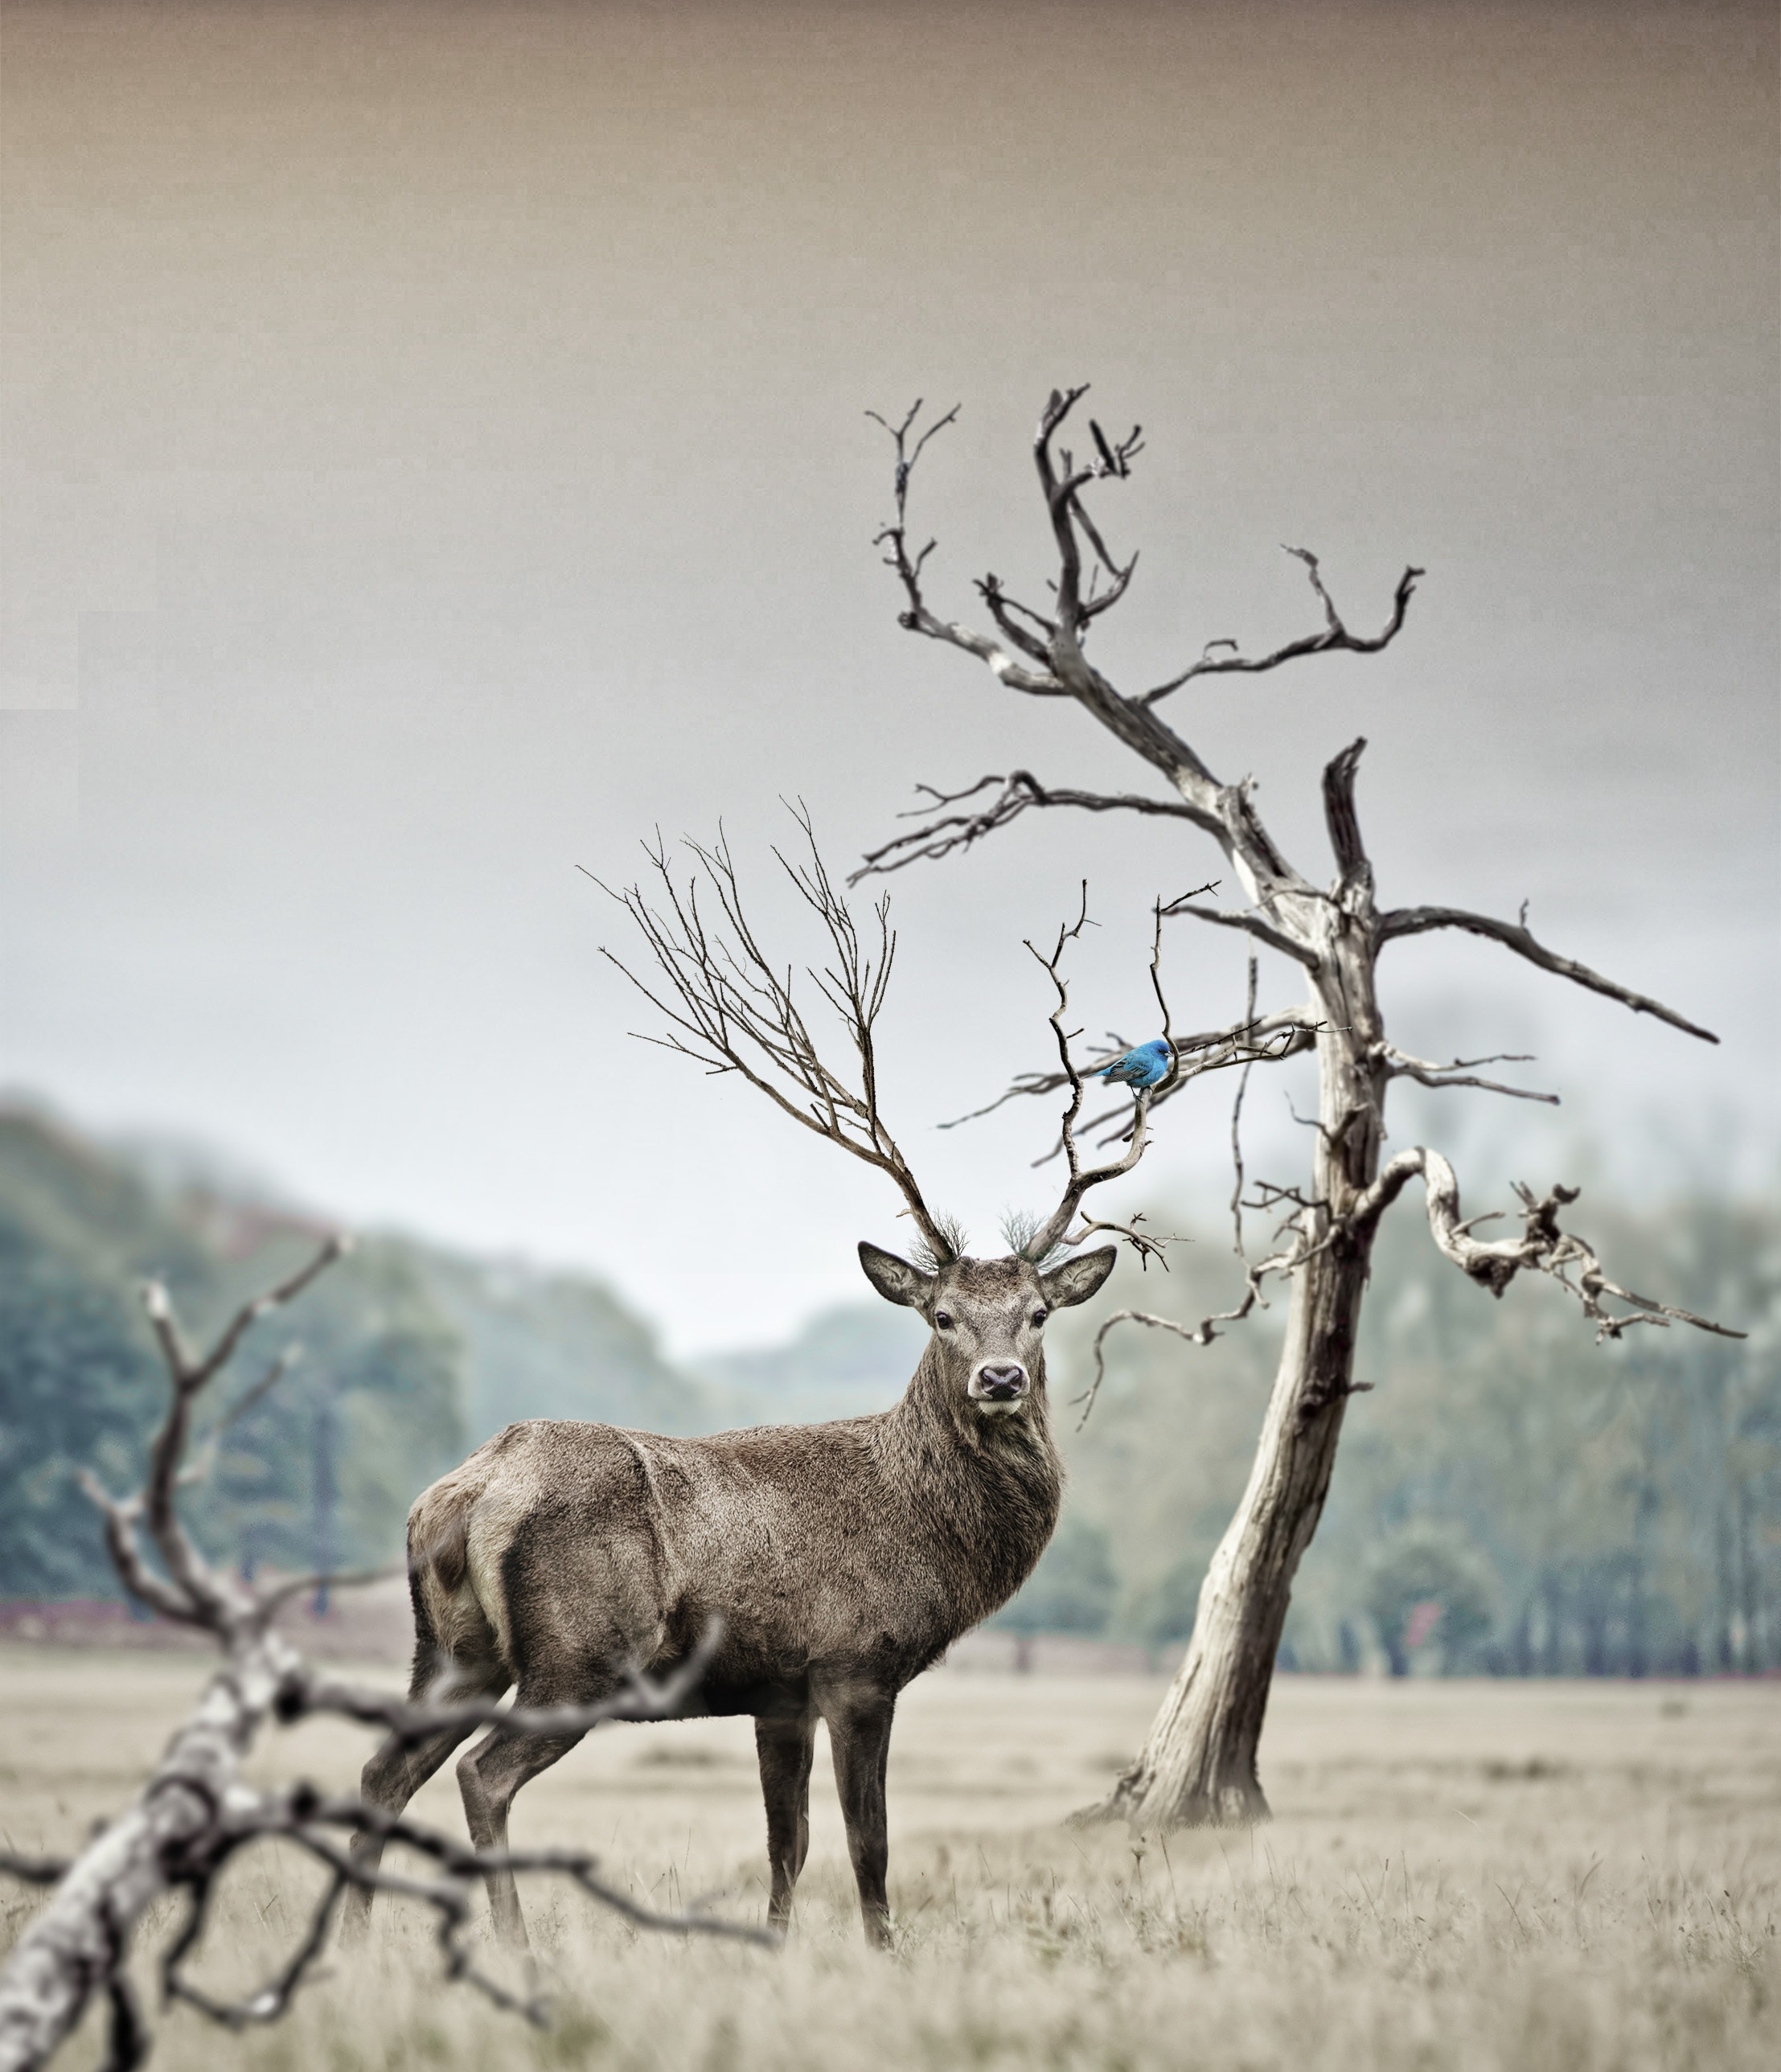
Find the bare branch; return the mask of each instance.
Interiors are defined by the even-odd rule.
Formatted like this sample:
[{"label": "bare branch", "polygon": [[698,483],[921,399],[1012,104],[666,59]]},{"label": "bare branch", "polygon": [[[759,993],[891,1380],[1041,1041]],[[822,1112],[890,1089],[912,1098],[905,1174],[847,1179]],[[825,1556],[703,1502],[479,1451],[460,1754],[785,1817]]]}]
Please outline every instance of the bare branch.
[{"label": "bare branch", "polygon": [[1456,1059],[1445,1066],[1417,1058],[1383,1042],[1372,1046],[1372,1054],[1385,1062],[1389,1078],[1406,1077],[1429,1087],[1471,1087],[1554,1106],[1561,1104],[1558,1095],[1520,1087],[1473,1075],[1470,1067],[1495,1062],[1533,1062],[1531,1054],[1495,1054],[1473,1059]]},{"label": "bare branch", "polygon": [[[1049,668],[1049,641],[1055,636],[1056,626],[1051,619],[1006,594],[997,577],[992,573],[981,579],[976,587],[1004,636],[1043,668]],[[1018,623],[1022,618],[1031,622],[1033,631]]]},{"label": "bare branch", "polygon": [[[1149,968],[1154,992],[1159,1010],[1162,1039],[1170,1046],[1170,1073],[1166,1085],[1178,1075],[1179,1059],[1174,1039],[1171,1011],[1161,978],[1161,958],[1162,903],[1160,898],[1154,902],[1153,945]],[[1216,892],[1218,881],[1214,881],[1198,889],[1202,892]],[[1097,441],[1100,436],[1096,427]]]},{"label": "bare branch", "polygon": [[[777,1933],[689,1910],[666,1914],[641,1904],[600,1875],[599,1858],[586,1852],[553,1848],[475,1851],[438,1832],[352,1798],[319,1799],[298,1809],[292,1823],[262,1831],[284,1833],[333,1870],[337,1883],[419,1899],[438,1913],[437,1936],[447,1980],[471,1985],[502,2010],[518,2013],[541,2027],[548,2017],[548,2001],[541,1996],[516,1996],[476,1967],[464,1942],[476,1886],[490,1872],[563,1875],[603,1906],[637,1927],[660,1933],[709,1934],[775,1949],[783,1939]],[[373,1832],[379,1840],[417,1852],[438,1868],[437,1877],[416,1877],[364,1862],[341,1849],[324,1831],[328,1828]]]},{"label": "bare branch", "polygon": [[[1279,1062],[1313,1048],[1323,1023],[1313,1019],[1304,1008],[1276,1011],[1229,1027],[1170,1040],[1175,1055],[1174,1076],[1152,1092],[1151,1112],[1203,1074],[1236,1066]],[[1050,1095],[1068,1083],[1066,1075],[1058,1072],[1021,1074],[1000,1096],[981,1108],[937,1126],[949,1129],[989,1114],[1017,1096]],[[1115,1061],[1131,1046],[1117,1037],[1081,1069],[1090,1077]],[[1108,1124],[1119,1123],[1121,1137],[1131,1111],[1122,1104],[1082,1124],[1082,1133],[1090,1136]]]},{"label": "bare branch", "polygon": [[1084,1405],[1077,1429],[1086,1424],[1104,1379],[1104,1342],[1109,1332],[1121,1322],[1133,1322],[1167,1331],[1205,1348],[1224,1334],[1215,1327],[1244,1322],[1257,1306],[1269,1306],[1261,1292],[1261,1281],[1269,1272],[1289,1273],[1302,1260],[1295,1251],[1272,1256],[1247,1271],[1245,1293],[1239,1305],[1229,1312],[1213,1313],[1192,1326],[1152,1313],[1129,1309],[1112,1314],[1099,1327],[1093,1345],[1095,1373],[1089,1388],[1075,1400]]},{"label": "bare branch", "polygon": [[313,1571],[286,1577],[273,1585],[255,1591],[256,1610],[262,1623],[270,1621],[286,1602],[323,1589],[331,1590],[366,1587],[406,1575],[406,1563],[398,1561],[378,1568],[339,1571]]},{"label": "bare branch", "polygon": [[1425,569],[1408,566],[1399,580],[1390,616],[1380,634],[1372,637],[1354,635],[1347,627],[1322,582],[1318,557],[1306,549],[1287,546],[1281,549],[1304,563],[1313,589],[1324,610],[1326,623],[1321,632],[1299,638],[1265,656],[1245,657],[1228,639],[1210,642],[1199,659],[1180,673],[1144,694],[1140,702],[1150,706],[1196,678],[1208,675],[1264,673],[1303,656],[1333,652],[1377,652],[1389,644],[1404,625],[1409,604]]},{"label": "bare branch", "polygon": [[1537,941],[1523,922],[1516,923],[1459,909],[1433,906],[1395,909],[1380,917],[1379,935],[1381,944],[1402,937],[1440,929],[1458,929],[1499,941],[1532,964],[1626,1005],[1634,1012],[1648,1013],[1693,1036],[1717,1045],[1720,1038],[1653,999],[1623,986],[1581,964],[1553,952]]},{"label": "bare branch", "polygon": [[[1059,1203],[1024,1248],[1027,1256],[1040,1261],[1057,1247],[1071,1241],[1066,1235],[1085,1195],[1093,1188],[1133,1170],[1146,1146],[1146,1123],[1151,1096],[1147,1089],[1134,1092],[1129,1149],[1123,1157],[1088,1170],[1082,1166],[1074,1129],[1084,1100],[1084,1083],[1071,1054],[1069,1034],[1063,1025],[1068,1003],[1067,987],[1061,970],[1065,948],[1088,926],[1087,885],[1084,881],[1079,916],[1073,924],[1061,924],[1050,957],[1042,955],[1030,940],[1025,945],[1051,977],[1056,999],[1049,1018],[1057,1043],[1062,1073],[1070,1094],[1061,1122],[1061,1142],[1068,1176]],[[1146,1239],[1139,1244],[1141,1258],[1155,1248],[1155,1241]]]},{"label": "bare branch", "polygon": [[187,1390],[194,1392],[207,1384],[232,1359],[249,1327],[265,1314],[294,1300],[331,1264],[352,1250],[352,1240],[342,1234],[330,1235],[311,1259],[278,1285],[241,1305],[207,1352],[194,1363],[183,1351],[183,1342],[164,1289],[151,1282],[145,1290],[144,1303],[171,1369]]},{"label": "bare branch", "polygon": [[1184,915],[1215,925],[1241,930],[1311,971],[1318,968],[1318,960],[1314,952],[1249,911],[1228,914],[1199,906],[1185,899],[1171,903],[1163,910],[1166,917]]},{"label": "bare branch", "polygon": [[[767,956],[745,913],[736,870],[722,833],[714,848],[688,844],[698,866],[679,883],[664,845],[644,849],[658,882],[661,905],[653,906],[637,885],[607,893],[624,908],[640,933],[659,972],[655,990],[603,944],[600,951],[664,1016],[668,1033],[656,1041],[718,1073],[736,1071],[794,1121],[886,1174],[899,1190],[924,1242],[939,1260],[956,1256],[952,1233],[927,1207],[911,1169],[885,1125],[879,1105],[875,1030],[895,957],[887,894],[875,903],[876,944],[863,948],[856,922],[821,860],[807,811],[791,808],[808,847],[808,857],[792,863],[776,849],[773,853],[827,936],[830,962],[804,973],[844,1027],[857,1070],[846,1079],[825,1063],[796,997],[792,974]],[[708,922],[701,902],[716,905],[718,919]]]},{"label": "bare branch", "polygon": [[442,1730],[497,1725],[504,1738],[582,1734],[606,1722],[657,1720],[676,1716],[698,1690],[722,1641],[724,1622],[714,1616],[697,1644],[668,1676],[653,1679],[635,1668],[619,1691],[595,1704],[538,1708],[507,1707],[500,1698],[417,1702],[318,1675],[306,1667],[283,1681],[274,1701],[274,1716],[284,1725],[321,1712],[350,1718],[363,1724],[384,1726],[402,1745],[413,1745]]},{"label": "bare branch", "polygon": [[205,1436],[196,1456],[180,1470],[180,1486],[187,1487],[206,1479],[214,1466],[224,1436],[261,1403],[301,1357],[302,1347],[294,1342],[283,1349],[269,1364],[266,1371],[217,1421]]},{"label": "bare branch", "polygon": [[[1440,1251],[1470,1276],[1499,1297],[1519,1272],[1546,1274],[1578,1301],[1586,1318],[1597,1326],[1596,1339],[1619,1338],[1630,1326],[1647,1324],[1664,1328],[1673,1320],[1726,1338],[1743,1338],[1746,1335],[1683,1309],[1638,1294],[1610,1279],[1588,1242],[1559,1227],[1559,1211],[1578,1198],[1579,1190],[1557,1184],[1544,1198],[1518,1183],[1516,1190],[1523,1204],[1524,1231],[1520,1238],[1481,1242],[1470,1233],[1483,1218],[1461,1220],[1458,1183],[1451,1166],[1442,1154],[1425,1146],[1398,1153],[1359,1198],[1342,1227],[1351,1235],[1365,1235],[1413,1178],[1424,1179],[1430,1231]],[[1614,1314],[1602,1306],[1604,1299],[1623,1301],[1634,1310],[1631,1315]]]},{"label": "bare branch", "polygon": [[[1066,687],[1043,666],[1038,672],[1023,667],[1006,648],[966,627],[940,619],[928,606],[922,587],[922,570],[936,544],[931,540],[918,549],[911,550],[907,521],[907,496],[913,470],[928,442],[959,417],[958,405],[930,424],[911,446],[911,437],[922,408],[920,398],[896,425],[875,410],[865,413],[889,433],[896,452],[893,483],[895,517],[875,534],[873,545],[884,548],[883,562],[894,571],[906,594],[906,606],[898,617],[903,628],[958,648],[985,662],[1005,684],[1035,696],[1066,696]],[[1043,664],[1045,654],[1025,636],[1016,633],[998,610],[997,622],[1021,652]]]},{"label": "bare branch", "polygon": [[[205,1353],[194,1356],[186,1342],[166,1287],[152,1281],[142,1289],[142,1301],[169,1376],[169,1411],[153,1441],[149,1476],[141,1497],[129,1508],[117,1507],[93,1482],[86,1491],[106,1514],[108,1540],[114,1559],[133,1590],[167,1614],[225,1631],[228,1621],[249,1611],[251,1601],[201,1560],[179,1520],[174,1503],[183,1474],[194,1403],[232,1358],[255,1321],[297,1297],[326,1268],[350,1249],[350,1240],[339,1235],[329,1236],[310,1260],[274,1287],[241,1306]],[[134,1548],[134,1527],[140,1515],[185,1606],[175,1611],[163,1589],[140,1587],[147,1574]]]},{"label": "bare branch", "polygon": [[[163,2001],[183,2001],[216,2024],[236,2030],[278,2020],[286,2012],[297,1988],[326,1945],[339,1901],[353,1881],[338,1868],[322,1900],[315,1907],[307,1928],[290,1959],[274,1979],[242,2001],[219,2003],[186,1980],[181,1967],[202,1935],[215,1879],[224,1858],[214,1861],[201,1886],[194,1891],[183,1930],[163,1953],[161,1967]],[[267,1826],[261,1832],[278,1833],[277,1826]]]},{"label": "bare branch", "polygon": [[1160,1235],[1139,1231],[1135,1227],[1145,1220],[1142,1212],[1134,1212],[1129,1224],[1085,1218],[1081,1224],[1059,1241],[1063,1248],[1073,1249],[1088,1242],[1095,1235],[1106,1233],[1122,1237],[1133,1249],[1144,1271],[1153,1257],[1168,1271],[1166,1248],[1170,1244],[1191,1241],[1180,1233]]},{"label": "bare branch", "polygon": [[1187,820],[1205,830],[1211,824],[1204,812],[1181,801],[1151,799],[1142,795],[1100,795],[1070,787],[1046,787],[1026,771],[1016,770],[1006,778],[991,774],[961,791],[948,794],[920,785],[936,807],[955,806],[999,783],[1005,788],[991,804],[970,812],[941,814],[866,855],[848,882],[854,885],[868,874],[887,873],[920,860],[938,860],[969,846],[1010,822],[1029,808],[1073,807],[1092,812],[1127,811],[1145,815]]},{"label": "bare branch", "polygon": [[136,1524],[143,1507],[141,1497],[121,1501],[110,1496],[89,1470],[82,1470],[77,1479],[82,1491],[102,1514],[109,1556],[120,1577],[133,1595],[158,1613],[174,1622],[212,1629],[215,1622],[208,1610],[183,1587],[167,1582],[147,1567],[136,1537]]},{"label": "bare branch", "polygon": [[1372,874],[1359,829],[1354,791],[1359,758],[1368,743],[1361,736],[1331,760],[1323,771],[1322,782],[1326,825],[1338,866],[1339,890],[1364,882],[1370,890]]},{"label": "bare branch", "polygon": [[0,1873],[23,1883],[51,1886],[60,1881],[72,1866],[68,1859],[29,1858],[8,1852],[0,1852]]}]

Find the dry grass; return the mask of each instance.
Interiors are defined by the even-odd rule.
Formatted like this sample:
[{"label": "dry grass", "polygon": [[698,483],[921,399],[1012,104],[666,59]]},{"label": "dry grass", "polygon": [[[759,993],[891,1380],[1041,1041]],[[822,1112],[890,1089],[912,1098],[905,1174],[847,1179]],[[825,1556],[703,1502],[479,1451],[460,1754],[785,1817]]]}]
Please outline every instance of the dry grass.
[{"label": "dry grass", "polygon": [[[937,1673],[906,1699],[891,1772],[896,1955],[877,1959],[862,1948],[831,1788],[821,1764],[800,1924],[784,1953],[631,1936],[577,1896],[534,1885],[528,1905],[558,1996],[557,2025],[541,2036],[438,1983],[426,1926],[393,1913],[365,1955],[336,1960],[282,2027],[234,2039],[180,2012],[166,2018],[158,2062],[192,2071],[241,2064],[313,2072],[575,2066],[772,2072],[808,2067],[1377,2068],[1515,2068],[1515,2072],[1773,2066],[1781,2001],[1781,1687],[1355,1683],[1285,1679],[1277,1686],[1264,1761],[1277,1819],[1256,1834],[1185,1835],[1137,1848],[1122,1832],[1067,1831],[1061,1819],[1101,1787],[1148,1720],[1158,1687],[1141,1679],[1006,1678]],[[638,1890],[667,1902],[705,1893],[756,1918],[764,1903],[760,1818],[746,1722],[607,1730],[531,1788],[518,1804],[516,1840],[571,1839],[598,1846]],[[18,1651],[0,1655],[0,1825],[16,1847],[63,1848],[130,1790],[196,1684],[196,1663]],[[288,1934],[308,1873],[269,1852],[242,1868],[224,1903],[207,1969],[214,1983],[245,1984]],[[264,1770],[347,1782],[366,1745],[346,1731],[311,1727],[269,1744]],[[422,1801],[434,1818],[457,1821],[449,1770]],[[71,2067],[94,2062],[90,2030],[68,2054]],[[32,1902],[8,1895],[0,1904],[19,1921]]]}]

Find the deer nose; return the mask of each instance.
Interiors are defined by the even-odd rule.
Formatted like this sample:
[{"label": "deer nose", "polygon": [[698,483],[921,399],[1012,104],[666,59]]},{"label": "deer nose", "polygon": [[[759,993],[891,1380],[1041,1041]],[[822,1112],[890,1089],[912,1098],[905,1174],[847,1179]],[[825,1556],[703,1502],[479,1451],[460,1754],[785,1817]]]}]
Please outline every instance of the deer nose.
[{"label": "deer nose", "polygon": [[986,1400],[1012,1400],[1023,1393],[1026,1384],[1026,1372],[1019,1363],[985,1363],[977,1371],[977,1393]]}]

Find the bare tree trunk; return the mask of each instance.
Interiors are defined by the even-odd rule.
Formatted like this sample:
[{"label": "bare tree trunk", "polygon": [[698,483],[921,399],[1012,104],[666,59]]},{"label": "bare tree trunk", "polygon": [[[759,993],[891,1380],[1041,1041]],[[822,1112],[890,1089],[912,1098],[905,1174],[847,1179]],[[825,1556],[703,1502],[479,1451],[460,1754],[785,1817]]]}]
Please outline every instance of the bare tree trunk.
[{"label": "bare tree trunk", "polygon": [[[1257,1754],[1273,1671],[1296,1568],[1319,1519],[1335,1455],[1351,1354],[1341,1349],[1358,1314],[1366,1264],[1326,1256],[1294,1284],[1288,1335],[1248,1485],[1203,1580],[1189,1647],[1137,1759],[1090,1817],[1128,1819],[1143,1825],[1244,1823],[1267,1817],[1267,1803],[1257,1778]],[[1337,1393],[1306,1423],[1303,1411],[1333,1387]]]},{"label": "bare tree trunk", "polygon": [[1257,1776],[1257,1749],[1296,1568],[1318,1524],[1332,1473],[1353,1366],[1375,1225],[1348,1237],[1334,1232],[1377,1175],[1385,1075],[1375,1047],[1380,1032],[1373,985],[1370,873],[1359,864],[1331,912],[1323,970],[1312,984],[1312,1009],[1326,1027],[1318,1039],[1320,1098],[1313,1202],[1314,1252],[1294,1275],[1285,1343],[1248,1484],[1203,1581],[1191,1643],[1138,1758],[1088,1819],[1125,1819],[1145,1826],[1242,1823],[1268,1817],[1268,1806]]}]

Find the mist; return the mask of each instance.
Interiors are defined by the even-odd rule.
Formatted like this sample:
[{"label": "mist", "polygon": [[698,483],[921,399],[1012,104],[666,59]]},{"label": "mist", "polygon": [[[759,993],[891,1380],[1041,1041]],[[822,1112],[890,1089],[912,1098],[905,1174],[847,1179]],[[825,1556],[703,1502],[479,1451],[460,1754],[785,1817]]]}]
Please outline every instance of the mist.
[{"label": "mist", "polygon": [[[1123,790],[1144,779],[1094,728],[904,634],[871,537],[890,508],[888,449],[865,410],[963,404],[919,486],[936,600],[962,616],[985,569],[1035,588],[1046,549],[1027,446],[1050,388],[1087,379],[1107,422],[1145,424],[1148,450],[1108,519],[1141,572],[1100,660],[1117,678],[1161,679],[1219,637],[1265,648],[1317,623],[1290,543],[1313,547],[1352,623],[1380,624],[1406,562],[1429,574],[1393,647],[1181,693],[1170,716],[1223,779],[1253,774],[1270,827],[1303,869],[1323,868],[1317,772],[1339,746],[1368,735],[1359,801],[1384,900],[1530,911],[1544,939],[1714,1029],[1713,1048],[1528,970],[1487,943],[1407,942],[1384,968],[1395,1035],[1425,1056],[1527,1050],[1559,1111],[1452,1092],[1404,1104],[1392,1120],[1466,1153],[1469,1182],[1588,1170],[1625,1194],[1773,1189],[1777,1160],[1777,492],[1775,26],[1768,9],[1244,6],[1167,7],[8,7],[0,187],[6,288],[0,712],[0,1032],[5,1080],[102,1129],[212,1141],[332,1215],[603,1272],[660,1322],[676,1353],[775,1337],[819,1305],[862,1294],[852,1240],[899,1241],[895,1197],[738,1087],[629,1039],[655,1025],[599,946],[627,954],[622,917],[578,866],[619,882],[652,833],[727,834],[789,960],[800,956],[768,850],[800,797],[837,866],[886,838],[918,781],[954,788],[993,770]],[[1082,1026],[1150,1035],[1150,907],[1216,871],[1211,847],[1165,828],[1033,815],[971,853],[891,880],[899,962],[884,1036],[890,1116],[930,1195],[987,1240],[1004,1206],[1047,1199],[1050,1112],[1020,1103],[968,1131],[935,1129],[1047,1057],[1046,983],[1026,951],[1088,893],[1098,923],[1074,970]],[[1228,1187],[1228,1087],[1166,1108],[1155,1152],[1121,1198],[1218,1202]],[[1165,966],[1182,1026],[1233,1019],[1243,1004],[1244,951],[1176,927]],[[1303,1158],[1290,1074],[1252,1082],[1246,1141],[1261,1170]],[[1298,997],[1285,968],[1263,972],[1264,1006]]]}]

